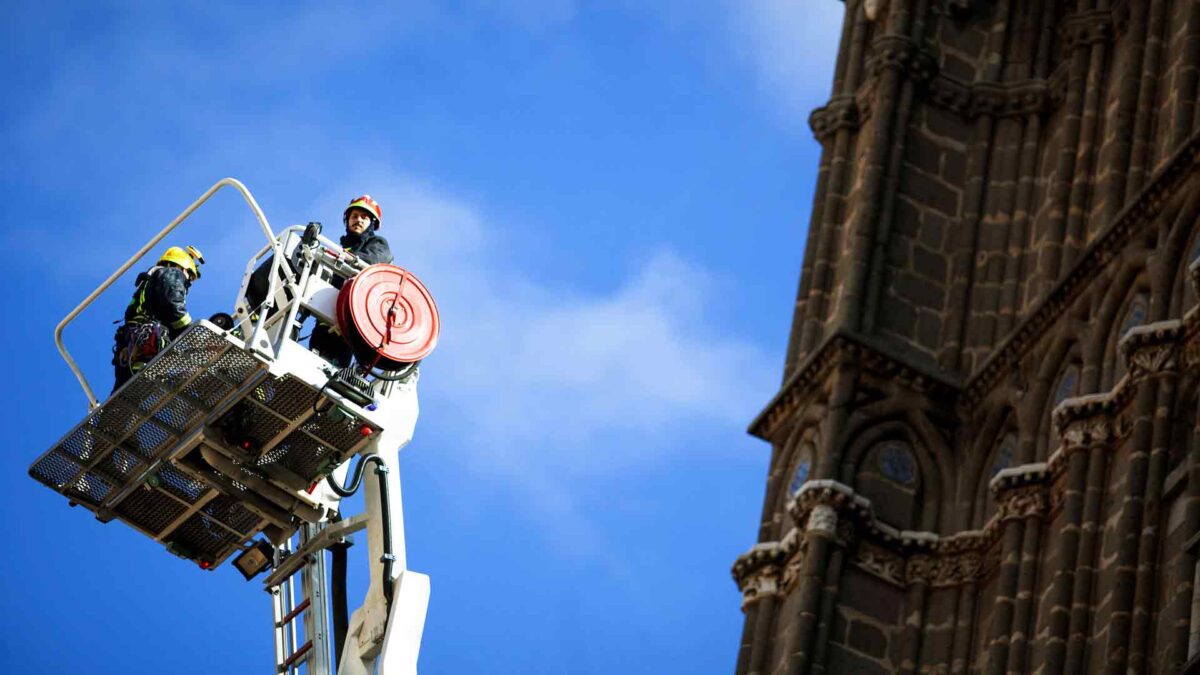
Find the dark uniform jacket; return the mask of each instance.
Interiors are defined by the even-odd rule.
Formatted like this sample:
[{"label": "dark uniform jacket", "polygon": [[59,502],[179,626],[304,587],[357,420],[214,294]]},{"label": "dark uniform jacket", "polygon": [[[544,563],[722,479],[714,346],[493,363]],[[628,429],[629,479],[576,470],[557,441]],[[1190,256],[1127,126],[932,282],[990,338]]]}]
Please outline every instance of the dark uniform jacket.
[{"label": "dark uniform jacket", "polygon": [[186,308],[186,298],[190,284],[183,270],[174,266],[160,265],[138,275],[134,295],[126,309],[124,319],[126,324],[137,324],[157,321],[167,327],[171,337],[175,337],[191,324],[192,320]]},{"label": "dark uniform jacket", "polygon": [[344,249],[353,253],[370,264],[389,263],[393,262],[393,256],[388,243],[386,239],[369,229],[361,235],[347,232],[340,239],[340,243]]}]

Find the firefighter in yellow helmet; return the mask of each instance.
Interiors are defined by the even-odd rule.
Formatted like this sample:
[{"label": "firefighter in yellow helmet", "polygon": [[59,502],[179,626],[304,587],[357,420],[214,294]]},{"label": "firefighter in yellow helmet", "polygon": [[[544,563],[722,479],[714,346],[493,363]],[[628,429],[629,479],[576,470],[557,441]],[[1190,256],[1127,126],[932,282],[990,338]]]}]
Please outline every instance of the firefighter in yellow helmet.
[{"label": "firefighter in yellow helmet", "polygon": [[193,322],[186,308],[186,299],[191,283],[200,278],[200,265],[205,262],[201,252],[192,246],[168,248],[151,269],[138,275],[133,296],[125,311],[123,324],[116,331],[113,363],[115,371],[114,391],[131,378],[173,339]]}]

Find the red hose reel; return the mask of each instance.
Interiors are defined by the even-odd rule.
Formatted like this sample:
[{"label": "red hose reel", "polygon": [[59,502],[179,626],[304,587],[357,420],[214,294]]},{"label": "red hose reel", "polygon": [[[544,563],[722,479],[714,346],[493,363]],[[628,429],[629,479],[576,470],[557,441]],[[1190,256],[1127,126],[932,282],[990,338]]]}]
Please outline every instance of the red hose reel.
[{"label": "red hose reel", "polygon": [[440,319],[434,299],[426,288],[411,272],[390,264],[376,264],[368,267],[344,284],[337,298],[336,315],[339,330],[350,345],[359,364],[383,370],[399,370],[426,357],[436,347],[440,329]]}]

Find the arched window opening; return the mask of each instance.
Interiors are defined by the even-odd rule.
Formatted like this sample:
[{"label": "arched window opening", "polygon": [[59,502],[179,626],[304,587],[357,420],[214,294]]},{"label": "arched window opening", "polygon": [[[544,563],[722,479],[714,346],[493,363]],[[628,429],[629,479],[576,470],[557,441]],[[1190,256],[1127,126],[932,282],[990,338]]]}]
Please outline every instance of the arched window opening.
[{"label": "arched window opening", "polygon": [[1148,315],[1149,302],[1146,293],[1139,293],[1130,301],[1123,317],[1117,337],[1117,345],[1113,382],[1117,382],[1125,375],[1127,367],[1124,356],[1119,348],[1119,342],[1131,329],[1144,324]]},{"label": "arched window opening", "polygon": [[811,444],[805,443],[798,452],[795,466],[792,472],[788,488],[788,493],[789,497],[795,497],[799,492],[804,483],[807,481],[811,472],[813,459],[813,448]]},{"label": "arched window opening", "polygon": [[914,529],[919,524],[922,478],[916,456],[908,443],[900,440],[889,440],[877,444],[869,450],[859,468],[856,481],[856,490],[871,501],[876,517],[899,529]]},{"label": "arched window opening", "polygon": [[1051,409],[1055,408],[1060,404],[1067,399],[1077,395],[1080,371],[1077,365],[1073,364],[1066,368],[1060,376],[1054,393],[1054,397]]},{"label": "arched window opening", "polygon": [[1016,449],[1016,438],[1014,434],[1008,433],[1003,438],[994,455],[992,465],[989,472],[989,480],[994,477],[1001,471],[1005,469],[1010,468],[1014,465]]},{"label": "arched window opening", "polygon": [[1017,439],[1014,433],[1010,432],[1003,435],[993,450],[986,474],[983,476],[977,492],[975,514],[976,526],[981,526],[991,518],[996,509],[993,495],[990,488],[990,481],[1001,471],[1014,466],[1016,461]]},{"label": "arched window opening", "polygon": [[1196,292],[1193,286],[1187,278],[1188,276],[1187,271],[1192,263],[1200,258],[1200,236],[1197,236],[1192,243],[1184,272],[1181,276],[1182,289],[1183,295],[1183,312],[1185,312],[1197,304],[1198,300]]}]

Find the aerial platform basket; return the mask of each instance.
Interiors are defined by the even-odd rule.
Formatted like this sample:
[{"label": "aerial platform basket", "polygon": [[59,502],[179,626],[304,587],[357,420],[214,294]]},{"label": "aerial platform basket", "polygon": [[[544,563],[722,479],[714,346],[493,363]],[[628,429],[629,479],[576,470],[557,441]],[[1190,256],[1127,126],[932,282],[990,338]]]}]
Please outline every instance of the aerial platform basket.
[{"label": "aerial platform basket", "polygon": [[80,505],[94,511],[100,520],[119,519],[207,569],[215,567],[263,531],[274,542],[291,535],[302,522],[318,522],[325,513],[313,485],[360,448],[379,427],[339,405],[330,405],[327,394],[294,375],[271,376],[264,361],[247,352],[240,341],[205,320],[192,327],[35,462],[30,469],[31,476]]},{"label": "aerial platform basket", "polygon": [[[91,401],[90,413],[30,467],[29,475],[105,521],[119,519],[205,569],[213,569],[234,553],[249,547],[260,532],[278,548],[305,523],[324,523],[338,513],[341,496],[326,477],[344,478],[347,458],[359,452],[391,456],[411,439],[417,416],[415,362],[400,372],[369,369],[372,376],[338,367],[296,340],[308,318],[337,326],[339,287],[373,267],[320,235],[319,225],[293,226],[275,236],[248,190],[231,178],[219,182],[148,243],[60,323],[55,335],[60,350]],[[249,259],[234,309],[234,323],[226,329],[207,321],[196,322],[101,404],[62,342],[62,329],[196,208],[224,185],[238,189],[256,214],[268,243]],[[387,266],[390,277],[369,287],[374,302],[342,306],[343,317],[381,325],[386,339],[414,341],[431,351],[437,340],[436,308],[421,283],[401,269]],[[266,272],[265,288],[250,292],[259,272]]]}]

